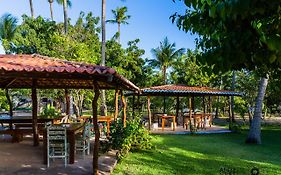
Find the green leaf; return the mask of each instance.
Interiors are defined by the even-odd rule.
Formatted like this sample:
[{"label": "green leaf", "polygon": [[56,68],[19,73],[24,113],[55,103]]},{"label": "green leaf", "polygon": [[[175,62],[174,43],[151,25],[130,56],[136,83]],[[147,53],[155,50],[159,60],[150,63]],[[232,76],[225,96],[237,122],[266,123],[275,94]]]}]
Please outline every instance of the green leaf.
[{"label": "green leaf", "polygon": [[269,62],[272,63],[274,63],[277,58],[278,57],[274,54],[272,54],[269,58]]},{"label": "green leaf", "polygon": [[216,16],[216,8],[217,7],[213,6],[209,9],[209,16],[213,18],[217,17]]},{"label": "green leaf", "polygon": [[268,47],[271,51],[281,51],[281,43],[280,45],[281,41],[281,37],[277,35],[273,35],[275,36],[269,37],[266,41],[266,43]]}]

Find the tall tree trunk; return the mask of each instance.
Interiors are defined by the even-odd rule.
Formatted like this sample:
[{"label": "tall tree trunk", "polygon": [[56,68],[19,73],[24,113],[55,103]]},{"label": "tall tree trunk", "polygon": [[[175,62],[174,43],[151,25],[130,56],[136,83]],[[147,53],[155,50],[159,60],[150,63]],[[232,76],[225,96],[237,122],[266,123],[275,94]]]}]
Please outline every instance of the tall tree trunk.
[{"label": "tall tree trunk", "polygon": [[[215,118],[219,118],[219,114],[218,116],[219,110],[219,106],[221,99],[221,98],[222,97],[218,96],[216,110]],[[223,82],[221,77],[220,82],[219,90],[223,89],[222,88],[222,86]]]},{"label": "tall tree trunk", "polygon": [[118,24],[118,43],[121,44],[120,41],[121,29],[121,25],[119,21]]},{"label": "tall tree trunk", "polygon": [[165,86],[166,83],[166,71],[167,67],[165,66],[164,65],[162,70],[163,76],[163,82]]},{"label": "tall tree trunk", "polygon": [[[231,96],[231,116],[232,122],[235,122],[234,109],[234,96]],[[233,70],[232,73],[232,87],[231,88],[233,92],[235,89],[235,80],[236,82],[235,78],[236,80],[235,75],[235,70]]]},{"label": "tall tree trunk", "polygon": [[33,1],[31,0],[29,0],[30,6],[31,16],[33,20],[34,17],[34,12],[33,5]]},{"label": "tall tree trunk", "polygon": [[49,2],[50,10],[51,20],[54,21],[53,14],[53,2]]},{"label": "tall tree trunk", "polygon": [[64,18],[64,30],[66,35],[68,31],[68,23],[67,19],[68,21],[67,12],[67,0],[63,0],[63,4]]},{"label": "tall tree trunk", "polygon": [[92,102],[93,117],[93,121],[95,134],[95,139],[93,153],[93,175],[98,175],[98,162],[99,144],[100,133],[99,131],[97,115],[97,103],[100,93],[100,91],[98,86],[95,82],[94,84],[94,94],[95,92],[94,98]]},{"label": "tall tree trunk", "polygon": [[258,93],[255,106],[253,119],[251,123],[250,128],[248,135],[248,138],[246,139],[246,143],[259,144],[261,144],[261,125],[262,107],[263,101],[265,94],[268,82],[268,75],[265,75],[267,76],[261,78],[259,86]]},{"label": "tall tree trunk", "polygon": [[[106,20],[106,0],[102,0],[102,42],[101,53],[102,51],[101,56],[102,56],[101,65],[104,66],[105,66],[106,52],[105,54],[106,50],[106,30],[105,26]],[[107,113],[107,109],[106,100],[105,90],[102,90],[101,93],[101,115],[105,115],[106,117]]]}]

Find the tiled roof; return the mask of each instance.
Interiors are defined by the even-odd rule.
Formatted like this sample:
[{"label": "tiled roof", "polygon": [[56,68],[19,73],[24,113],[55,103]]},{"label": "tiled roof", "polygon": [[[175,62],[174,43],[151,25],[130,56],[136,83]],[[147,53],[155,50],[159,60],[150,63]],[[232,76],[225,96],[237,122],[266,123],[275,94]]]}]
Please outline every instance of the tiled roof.
[{"label": "tiled roof", "polygon": [[34,54],[32,55],[0,55],[0,69],[7,71],[14,71],[21,72],[19,71],[33,72],[31,71],[38,72],[66,72],[71,73],[75,72],[79,73],[98,74],[113,74],[117,72],[114,69],[107,67],[88,64],[72,62],[68,61],[51,58],[39,55]]},{"label": "tiled roof", "polygon": [[114,69],[109,67],[75,62],[62,60],[34,54],[32,55],[0,55],[0,78],[3,80],[0,80],[0,87],[3,88],[8,85],[8,87],[27,87],[31,85],[30,80],[36,78],[39,82],[38,86],[52,87],[53,86],[59,88],[89,88],[93,87],[93,80],[99,81],[101,88],[115,89],[117,85],[118,86],[123,89],[138,90],[138,87],[125,78],[118,74]]},{"label": "tiled roof", "polygon": [[213,89],[206,87],[192,87],[184,85],[163,85],[161,86],[157,86],[145,88],[141,89],[142,95],[157,95],[166,96],[164,95],[171,96],[181,96],[196,95],[200,96],[205,95],[210,95],[229,96],[242,96],[242,93],[238,92],[231,91],[227,90],[221,90]]}]

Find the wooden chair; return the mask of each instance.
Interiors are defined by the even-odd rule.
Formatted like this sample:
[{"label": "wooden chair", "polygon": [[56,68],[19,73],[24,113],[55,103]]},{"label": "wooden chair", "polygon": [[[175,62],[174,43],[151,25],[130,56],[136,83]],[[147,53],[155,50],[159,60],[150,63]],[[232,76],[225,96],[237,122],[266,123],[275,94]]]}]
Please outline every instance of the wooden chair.
[{"label": "wooden chair", "polygon": [[90,153],[90,141],[91,133],[90,135],[91,131],[91,126],[89,122],[85,122],[84,128],[82,134],[78,135],[77,134],[75,145],[76,151],[82,151],[83,155],[84,158],[86,154],[89,155]]},{"label": "wooden chair", "polygon": [[66,168],[67,163],[68,151],[67,140],[67,136],[66,127],[62,126],[50,125],[46,125],[47,129],[47,167],[49,167],[50,163],[50,159],[60,158],[64,159],[64,162]]}]

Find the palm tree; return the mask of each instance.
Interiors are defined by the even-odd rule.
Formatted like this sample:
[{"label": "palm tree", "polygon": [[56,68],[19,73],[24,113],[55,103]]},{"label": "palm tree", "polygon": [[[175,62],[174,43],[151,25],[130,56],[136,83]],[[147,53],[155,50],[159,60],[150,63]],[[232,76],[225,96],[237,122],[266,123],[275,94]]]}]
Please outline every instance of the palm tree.
[{"label": "palm tree", "polygon": [[166,74],[167,70],[171,65],[174,61],[176,59],[184,53],[185,49],[183,48],[181,48],[177,50],[176,47],[175,43],[169,43],[169,41],[167,37],[165,37],[163,41],[164,42],[160,42],[160,46],[151,50],[152,54],[154,55],[156,59],[153,59],[149,60],[149,64],[153,67],[155,68],[159,68],[162,72],[163,78],[163,83],[166,84]]},{"label": "palm tree", "polygon": [[34,18],[34,12],[33,5],[33,1],[31,0],[29,0],[30,7],[31,13],[31,17]]},{"label": "palm tree", "polygon": [[4,39],[5,40],[8,41],[8,42],[12,40],[13,37],[16,30],[17,24],[17,18],[13,16],[10,14],[4,14],[0,19],[0,39],[2,43]]},{"label": "palm tree", "polygon": [[72,5],[72,4],[70,0],[56,0],[58,4],[63,5],[64,17],[64,30],[66,35],[68,31],[68,23],[67,19],[68,21],[67,7],[71,7]]},{"label": "palm tree", "polygon": [[54,20],[53,15],[53,4],[54,0],[48,0],[50,8],[50,13],[52,22]]},{"label": "palm tree", "polygon": [[107,21],[107,22],[115,24],[118,24],[118,41],[120,44],[120,32],[121,34],[120,28],[121,24],[130,24],[126,21],[131,17],[130,15],[126,15],[127,11],[127,7],[120,7],[122,8],[117,7],[116,10],[112,10],[113,16],[114,14],[114,19],[108,20]]},{"label": "palm tree", "polygon": [[267,86],[268,84],[269,76],[267,73],[265,76],[261,78],[259,84],[258,93],[254,110],[254,115],[252,121],[250,125],[250,128],[247,139],[246,138],[246,143],[257,144],[261,144],[261,122],[262,110],[263,102],[266,91]]}]

